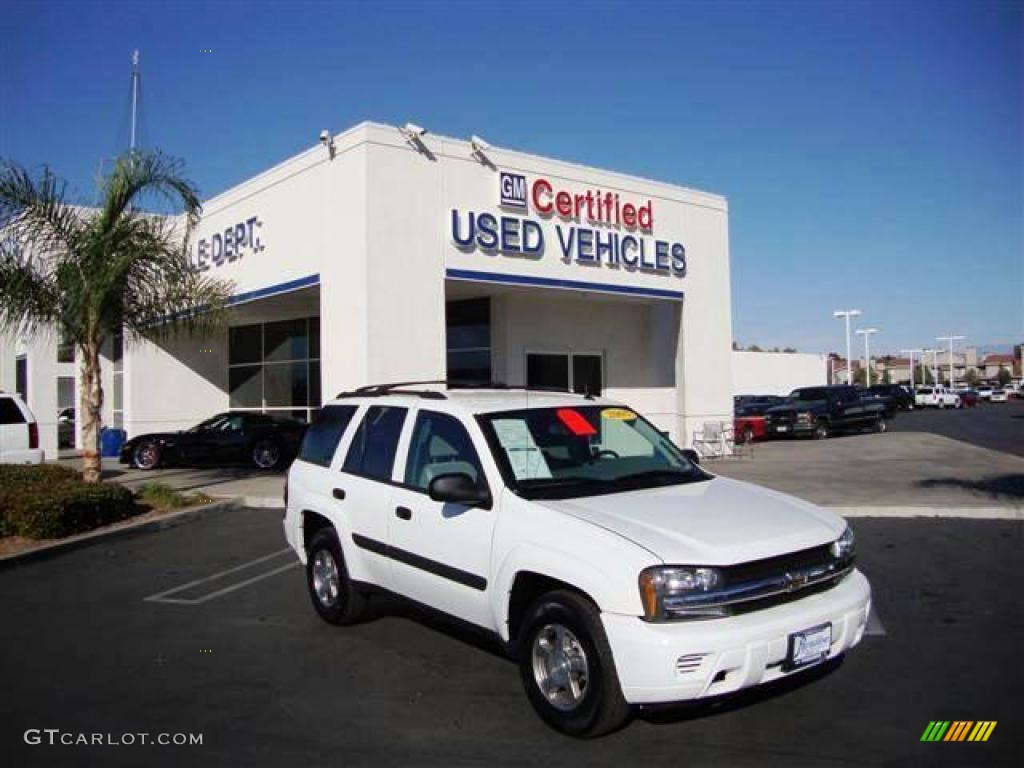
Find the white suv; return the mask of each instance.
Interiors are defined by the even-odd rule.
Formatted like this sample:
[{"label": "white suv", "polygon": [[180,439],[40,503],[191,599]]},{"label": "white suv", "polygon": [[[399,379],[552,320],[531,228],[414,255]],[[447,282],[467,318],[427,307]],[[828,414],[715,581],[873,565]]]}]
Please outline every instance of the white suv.
[{"label": "white suv", "polygon": [[921,387],[916,389],[915,394],[915,405],[919,407],[935,407],[942,409],[947,407],[960,408],[963,404],[960,396],[951,390],[941,387]]},{"label": "white suv", "polygon": [[39,446],[39,435],[38,424],[31,411],[19,395],[0,391],[0,463],[34,464],[43,462],[44,452]]},{"label": "white suv", "polygon": [[708,474],[634,410],[600,398],[522,390],[414,389],[409,384],[364,388],[327,403],[307,432],[286,484],[285,536],[305,566],[313,606],[324,620],[341,626],[357,620],[368,593],[377,588],[399,594],[493,632],[519,663],[526,694],[541,717],[555,728],[575,736],[596,736],[621,726],[635,705],[704,698],[771,681],[844,653],[861,640],[870,610],[870,586],[854,565],[854,537],[842,518],[811,504],[764,488]]}]

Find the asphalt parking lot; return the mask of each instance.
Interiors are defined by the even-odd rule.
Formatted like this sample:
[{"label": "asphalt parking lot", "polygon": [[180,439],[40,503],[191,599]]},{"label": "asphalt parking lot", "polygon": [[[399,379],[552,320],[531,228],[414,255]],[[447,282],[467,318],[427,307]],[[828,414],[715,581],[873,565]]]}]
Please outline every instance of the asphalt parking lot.
[{"label": "asphalt parking lot", "polygon": [[901,411],[891,424],[892,432],[929,432],[993,450],[1024,456],[1024,400],[1015,399],[1004,403],[983,403],[971,408],[951,409],[917,409],[913,411]]},{"label": "asphalt parking lot", "polygon": [[[0,602],[4,611],[0,741],[7,765],[270,765],[321,763],[348,765],[517,765],[532,764],[767,765],[1012,765],[1024,749],[1018,719],[1022,672],[1018,651],[1024,620],[1018,593],[1000,586],[1018,584],[1024,529],[1017,521],[857,519],[852,522],[859,538],[860,565],[871,579],[884,635],[870,634],[839,666],[807,673],[780,687],[715,704],[642,715],[626,729],[597,742],[575,742],[550,731],[536,718],[522,693],[516,668],[484,638],[396,601],[377,600],[370,621],[344,630],[320,622],[308,602],[302,571],[284,548],[278,511],[231,508],[161,532],[120,539],[0,571]],[[73,733],[203,733],[202,746],[28,746],[22,735],[29,728],[56,728]],[[995,720],[1000,722],[988,743],[920,743],[929,720]]]}]

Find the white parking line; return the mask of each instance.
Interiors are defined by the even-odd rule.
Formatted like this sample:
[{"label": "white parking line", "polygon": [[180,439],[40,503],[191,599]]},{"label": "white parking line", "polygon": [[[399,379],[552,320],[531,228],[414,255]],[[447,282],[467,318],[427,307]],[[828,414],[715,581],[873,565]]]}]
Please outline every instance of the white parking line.
[{"label": "white parking line", "polygon": [[293,552],[290,548],[284,548],[268,555],[263,556],[239,565],[187,583],[144,598],[145,602],[156,602],[176,604],[197,605],[229,593],[292,568],[300,564],[297,560],[232,585],[200,596],[196,598],[181,598],[172,596],[208,582],[214,581],[279,557],[284,554]]}]

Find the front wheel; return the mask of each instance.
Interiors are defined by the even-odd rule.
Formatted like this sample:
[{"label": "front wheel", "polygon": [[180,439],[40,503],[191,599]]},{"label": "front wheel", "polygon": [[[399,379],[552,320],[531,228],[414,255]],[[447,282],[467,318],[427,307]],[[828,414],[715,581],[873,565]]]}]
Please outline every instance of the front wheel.
[{"label": "front wheel", "polygon": [[160,448],[156,443],[150,442],[144,442],[137,446],[134,451],[132,457],[132,463],[137,469],[144,470],[151,470],[155,468],[159,465],[161,455]]},{"label": "front wheel", "polygon": [[885,433],[888,427],[887,420],[883,417],[879,417],[876,421],[874,425],[874,431],[877,433]]},{"label": "front wheel", "polygon": [[820,421],[815,424],[813,435],[815,439],[827,439],[830,435],[830,430],[828,424],[822,421]]},{"label": "front wheel", "polygon": [[560,590],[543,595],[529,608],[524,622],[519,649],[520,674],[529,700],[540,717],[557,731],[579,738],[593,738],[618,729],[628,720],[630,709],[622,694],[611,651],[596,606],[584,597],[574,592]]}]

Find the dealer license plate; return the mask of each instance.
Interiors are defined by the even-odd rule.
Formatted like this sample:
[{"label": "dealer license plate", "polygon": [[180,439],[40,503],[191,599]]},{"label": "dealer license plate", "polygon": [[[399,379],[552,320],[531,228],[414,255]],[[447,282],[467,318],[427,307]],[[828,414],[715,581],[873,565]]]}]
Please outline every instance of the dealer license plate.
[{"label": "dealer license plate", "polygon": [[777,432],[784,432],[788,431],[788,426],[784,425],[779,425],[775,427],[775,428]]},{"label": "dealer license plate", "polygon": [[820,662],[826,658],[831,645],[832,635],[832,623],[828,623],[794,633],[789,635],[788,655],[786,661],[786,667],[792,669]]}]

